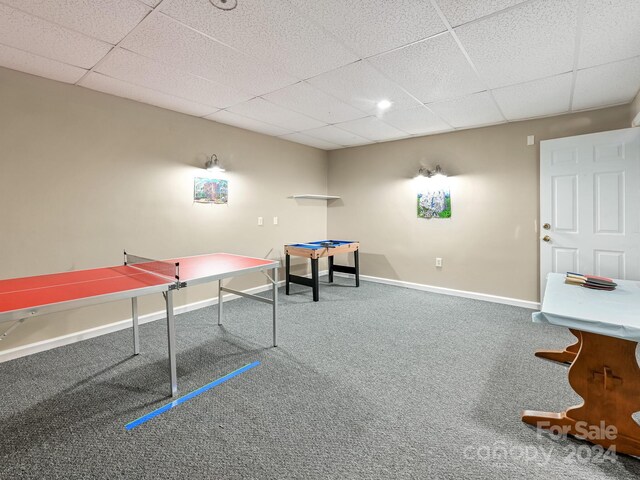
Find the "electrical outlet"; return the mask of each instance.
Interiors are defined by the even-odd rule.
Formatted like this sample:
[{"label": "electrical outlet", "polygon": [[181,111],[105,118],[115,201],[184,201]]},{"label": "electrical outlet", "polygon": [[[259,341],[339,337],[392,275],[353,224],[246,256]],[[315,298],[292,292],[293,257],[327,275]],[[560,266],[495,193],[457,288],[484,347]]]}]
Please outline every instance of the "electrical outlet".
[{"label": "electrical outlet", "polygon": [[258,217],[258,221],[257,222],[258,226],[263,226],[263,217]]},{"label": "electrical outlet", "polygon": [[278,225],[278,218],[279,217],[275,216],[273,218],[273,223],[274,225]]},{"label": "electrical outlet", "polygon": [[435,266],[438,267],[442,267],[442,258],[438,257],[437,257],[435,262]]}]

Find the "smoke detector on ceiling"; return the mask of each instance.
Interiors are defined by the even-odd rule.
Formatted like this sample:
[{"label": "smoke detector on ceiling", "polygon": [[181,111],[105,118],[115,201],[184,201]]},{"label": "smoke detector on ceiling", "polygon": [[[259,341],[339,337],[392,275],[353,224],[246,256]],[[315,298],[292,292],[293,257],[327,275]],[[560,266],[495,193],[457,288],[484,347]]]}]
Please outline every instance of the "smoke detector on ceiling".
[{"label": "smoke detector on ceiling", "polygon": [[237,4],[237,0],[210,0],[210,3],[215,7],[222,10],[232,10],[236,8]]}]

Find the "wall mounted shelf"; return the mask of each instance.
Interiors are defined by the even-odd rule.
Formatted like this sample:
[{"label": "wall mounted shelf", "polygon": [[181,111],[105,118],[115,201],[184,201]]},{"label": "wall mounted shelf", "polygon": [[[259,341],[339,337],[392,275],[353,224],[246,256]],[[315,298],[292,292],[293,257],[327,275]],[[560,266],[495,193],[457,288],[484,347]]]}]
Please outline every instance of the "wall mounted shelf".
[{"label": "wall mounted shelf", "polygon": [[295,198],[293,199],[300,198],[309,199],[328,200],[339,199],[342,197],[338,196],[327,195],[309,194],[294,194],[296,195],[292,195],[288,198]]}]

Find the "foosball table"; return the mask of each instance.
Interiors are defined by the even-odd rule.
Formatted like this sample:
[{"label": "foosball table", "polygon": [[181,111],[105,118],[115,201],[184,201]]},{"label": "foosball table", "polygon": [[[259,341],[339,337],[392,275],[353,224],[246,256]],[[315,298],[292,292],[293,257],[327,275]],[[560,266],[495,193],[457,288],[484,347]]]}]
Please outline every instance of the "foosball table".
[{"label": "foosball table", "polygon": [[[333,276],[334,272],[339,272],[353,274],[355,275],[355,286],[359,288],[359,242],[355,241],[333,240],[324,240],[305,243],[289,244],[285,246],[285,250],[286,260],[285,264],[286,276],[286,294],[289,295],[290,287],[290,283],[304,285],[312,288],[313,296],[313,301],[319,301],[319,271],[318,264],[320,258],[327,257],[328,261],[328,268],[329,282],[333,283]],[[311,278],[304,277],[290,273],[290,256],[297,256],[310,259],[311,263]],[[340,254],[347,254],[353,252],[354,266],[342,265],[338,265],[334,263],[334,256]]]}]

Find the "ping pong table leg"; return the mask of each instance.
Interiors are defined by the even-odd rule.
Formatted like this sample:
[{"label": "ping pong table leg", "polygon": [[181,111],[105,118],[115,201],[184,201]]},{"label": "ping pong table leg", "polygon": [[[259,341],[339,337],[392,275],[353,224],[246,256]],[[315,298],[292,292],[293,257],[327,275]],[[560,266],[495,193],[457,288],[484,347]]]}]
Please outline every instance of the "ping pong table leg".
[{"label": "ping pong table leg", "polygon": [[285,260],[285,294],[288,295],[290,294],[290,255],[286,253]]},{"label": "ping pong table leg", "polygon": [[223,295],[222,291],[223,283],[222,285],[222,280],[221,278],[218,282],[218,326],[222,325],[223,303]]},{"label": "ping pong table leg", "polygon": [[273,295],[272,299],[273,305],[273,347],[277,347],[277,321],[278,287],[278,267],[272,268]]},{"label": "ping pong table leg", "polygon": [[175,334],[175,329],[172,290],[168,290],[164,295],[166,304],[167,321],[168,343],[169,368],[170,370],[170,391],[172,397],[176,395],[178,390],[177,385],[177,378]]},{"label": "ping pong table leg", "polygon": [[133,337],[134,355],[139,355],[139,331],[138,312],[138,308],[137,297],[134,297],[131,299],[132,309]]}]

